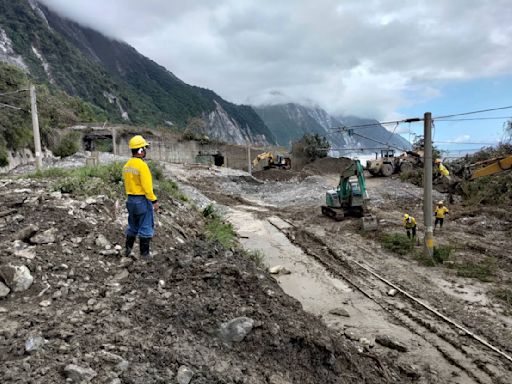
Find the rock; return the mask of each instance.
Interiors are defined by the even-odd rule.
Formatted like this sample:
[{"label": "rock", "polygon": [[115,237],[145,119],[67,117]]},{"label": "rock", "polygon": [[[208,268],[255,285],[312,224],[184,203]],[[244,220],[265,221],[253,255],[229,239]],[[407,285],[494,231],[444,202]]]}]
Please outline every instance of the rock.
[{"label": "rock", "polygon": [[44,300],[42,301],[38,304],[42,307],[47,307],[51,305],[51,300]]},{"label": "rock", "polygon": [[362,337],[359,332],[356,329],[350,328],[344,331],[345,336],[349,339],[355,341],[359,341]]},{"label": "rock", "polygon": [[64,373],[66,378],[70,379],[73,383],[77,383],[90,382],[93,378],[97,376],[97,372],[90,368],[86,368],[73,364],[68,364],[64,369]]},{"label": "rock", "polygon": [[223,341],[227,343],[237,342],[241,342],[251,331],[254,324],[254,320],[250,318],[246,317],[239,317],[227,322],[221,324],[220,331],[220,336]]},{"label": "rock", "polygon": [[129,276],[129,272],[127,269],[123,269],[115,275],[112,279],[115,281],[123,280],[127,278]]},{"label": "rock", "polygon": [[33,282],[33,278],[28,268],[24,265],[7,264],[0,266],[0,276],[8,287],[14,292],[21,292],[27,290],[31,286]]},{"label": "rock", "polygon": [[189,368],[183,365],[179,367],[178,372],[176,378],[179,384],[189,384],[192,379],[194,372]]},{"label": "rock", "polygon": [[385,335],[378,335],[375,339],[376,342],[381,345],[401,352],[407,352],[407,347],[403,344],[398,341],[391,339],[389,336]]},{"label": "rock", "polygon": [[9,287],[8,287],[0,281],[0,298],[5,297],[9,294],[10,290]]},{"label": "rock", "polygon": [[33,224],[31,224],[19,230],[14,234],[14,238],[15,240],[28,241],[39,229],[39,227]]},{"label": "rock", "polygon": [[35,258],[36,254],[36,247],[34,246],[30,247],[29,247],[22,249],[20,249],[13,252],[14,256],[23,258],[31,260]]},{"label": "rock", "polygon": [[394,288],[390,289],[387,293],[387,295],[392,296],[392,297],[396,295],[399,292],[395,289]]},{"label": "rock", "polygon": [[269,273],[274,274],[291,274],[291,272],[283,266],[282,265],[278,265],[269,268]]},{"label": "rock", "polygon": [[100,255],[107,256],[115,256],[119,255],[119,251],[115,249],[110,249],[106,250],[100,251]]},{"label": "rock", "polygon": [[335,308],[330,310],[329,309],[329,313],[333,315],[346,317],[350,317],[350,315],[345,309],[341,308]]},{"label": "rock", "polygon": [[47,230],[42,232],[35,235],[30,238],[30,242],[34,244],[50,244],[55,243],[58,230],[57,228],[51,228]]},{"label": "rock", "polygon": [[38,350],[44,345],[46,341],[43,337],[39,336],[31,336],[26,340],[25,345],[25,351],[28,353],[34,352]]},{"label": "rock", "polygon": [[105,248],[105,250],[108,246],[110,249],[111,245],[110,243],[103,234],[99,234],[95,241],[95,243],[98,247]]},{"label": "rock", "polygon": [[368,349],[373,347],[374,345],[372,341],[367,338],[363,337],[359,339],[359,341],[362,345],[364,348]]},{"label": "rock", "polygon": [[269,379],[268,383],[271,384],[291,384],[290,381],[289,381],[285,379],[280,375],[276,374],[272,374]]}]

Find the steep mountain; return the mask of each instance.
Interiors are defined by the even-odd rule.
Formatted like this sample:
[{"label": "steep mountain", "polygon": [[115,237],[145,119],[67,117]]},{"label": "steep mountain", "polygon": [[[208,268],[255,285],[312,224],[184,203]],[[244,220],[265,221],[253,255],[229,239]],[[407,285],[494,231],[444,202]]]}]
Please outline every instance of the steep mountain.
[{"label": "steep mountain", "polygon": [[[389,131],[381,125],[377,120],[361,118],[353,116],[338,116],[334,117],[318,106],[305,106],[293,103],[256,106],[255,110],[276,137],[278,144],[288,146],[293,141],[300,138],[306,133],[317,133],[325,137],[330,141],[334,154],[343,154],[344,150],[360,150],[368,153],[373,152],[373,148],[389,146],[404,149],[410,149],[410,143],[399,135]],[[371,125],[363,128],[355,128],[349,133],[334,130],[339,127],[351,127],[357,125]]]},{"label": "steep mountain", "polygon": [[241,144],[248,142],[260,144],[275,143],[275,138],[251,107],[232,104],[210,90],[188,85],[164,68],[139,53],[132,47],[125,43],[111,39],[98,32],[66,19],[34,0],[0,1],[0,60],[7,61],[29,71],[31,79],[39,83],[46,83],[93,104],[103,110],[110,121],[117,122],[125,121],[136,124],[167,125],[176,130],[183,130],[190,118],[202,118],[210,137]]}]

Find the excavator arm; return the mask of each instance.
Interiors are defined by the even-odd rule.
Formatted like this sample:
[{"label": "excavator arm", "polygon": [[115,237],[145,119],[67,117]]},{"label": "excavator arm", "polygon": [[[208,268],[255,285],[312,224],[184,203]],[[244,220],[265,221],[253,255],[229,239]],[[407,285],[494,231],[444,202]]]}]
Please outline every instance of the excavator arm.
[{"label": "excavator arm", "polygon": [[274,157],[272,153],[270,152],[265,152],[260,154],[253,160],[253,166],[256,167],[260,161],[268,158],[272,163],[274,161]]},{"label": "excavator arm", "polygon": [[476,170],[472,172],[470,176],[470,181],[480,177],[491,175],[504,171],[512,169],[512,155],[501,159],[496,160],[484,167]]}]

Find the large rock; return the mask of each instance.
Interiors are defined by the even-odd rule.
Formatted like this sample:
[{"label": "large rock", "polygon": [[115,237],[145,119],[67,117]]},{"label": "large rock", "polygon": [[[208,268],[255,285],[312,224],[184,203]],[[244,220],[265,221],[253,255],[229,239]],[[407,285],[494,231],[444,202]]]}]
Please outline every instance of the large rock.
[{"label": "large rock", "polygon": [[86,368],[73,364],[68,364],[64,369],[64,373],[66,378],[70,379],[73,383],[77,383],[90,382],[93,378],[97,376],[97,372],[90,368]]},{"label": "large rock", "polygon": [[28,268],[24,265],[19,265],[8,264],[0,266],[0,276],[9,288],[14,292],[19,292],[27,290],[31,286],[33,282],[33,278]]},{"label": "large rock", "polygon": [[407,352],[407,347],[403,344],[398,341],[395,340],[386,335],[380,335],[375,338],[376,343],[389,348],[392,349],[402,352]]},{"label": "large rock", "polygon": [[39,229],[36,225],[32,224],[29,225],[19,230],[14,234],[14,238],[15,240],[28,241]]},{"label": "large rock", "polygon": [[57,228],[51,228],[47,230],[42,232],[35,235],[30,238],[30,242],[34,244],[50,244],[55,243],[58,230]]},{"label": "large rock", "polygon": [[178,372],[176,378],[179,384],[189,384],[194,374],[194,372],[189,368],[183,365],[179,367]]},{"label": "large rock", "polygon": [[220,331],[220,336],[223,341],[227,343],[237,342],[241,342],[251,331],[254,324],[254,320],[250,318],[246,317],[239,317],[227,322],[221,324]]},{"label": "large rock", "polygon": [[9,287],[8,287],[0,281],[0,298],[5,297],[9,294],[10,290]]}]

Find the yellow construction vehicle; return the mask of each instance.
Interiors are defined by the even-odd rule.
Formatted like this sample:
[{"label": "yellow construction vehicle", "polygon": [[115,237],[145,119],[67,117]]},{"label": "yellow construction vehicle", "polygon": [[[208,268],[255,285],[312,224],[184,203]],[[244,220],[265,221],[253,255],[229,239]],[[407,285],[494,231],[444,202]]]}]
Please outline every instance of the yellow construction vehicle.
[{"label": "yellow construction vehicle", "polygon": [[512,155],[502,158],[495,158],[472,164],[468,168],[468,178],[471,180],[481,177],[495,174],[504,171],[512,169]]},{"label": "yellow construction vehicle", "polygon": [[265,170],[272,168],[287,169],[291,169],[291,159],[282,155],[278,154],[275,155],[271,152],[263,152],[254,159],[252,163],[253,167],[257,167],[261,162],[265,162],[262,168]]}]

